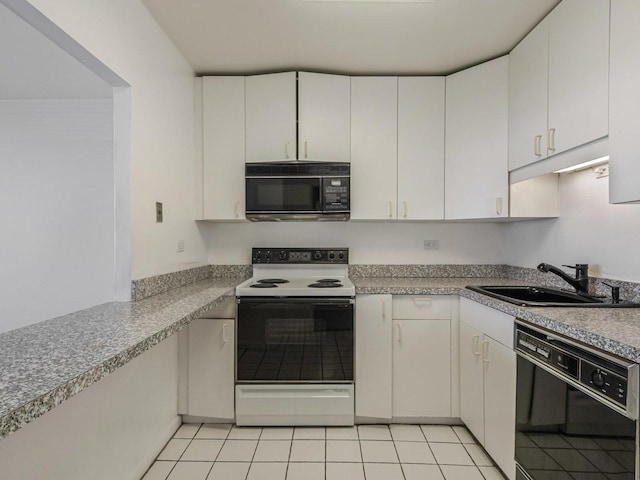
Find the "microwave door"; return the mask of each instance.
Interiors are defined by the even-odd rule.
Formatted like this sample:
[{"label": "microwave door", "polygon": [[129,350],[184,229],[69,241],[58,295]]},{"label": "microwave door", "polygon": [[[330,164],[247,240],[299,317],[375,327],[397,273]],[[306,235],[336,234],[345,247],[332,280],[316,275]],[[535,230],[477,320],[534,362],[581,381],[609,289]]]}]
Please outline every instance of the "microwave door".
[{"label": "microwave door", "polygon": [[246,207],[247,213],[295,213],[322,213],[321,177],[256,177],[254,178],[246,178]]}]

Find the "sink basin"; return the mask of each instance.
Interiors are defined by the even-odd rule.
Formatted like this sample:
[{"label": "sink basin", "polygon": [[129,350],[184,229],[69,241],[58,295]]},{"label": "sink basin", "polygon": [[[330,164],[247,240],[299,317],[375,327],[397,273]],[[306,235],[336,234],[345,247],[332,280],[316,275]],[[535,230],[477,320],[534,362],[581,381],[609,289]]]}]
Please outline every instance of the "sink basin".
[{"label": "sink basin", "polygon": [[609,300],[565,291],[557,289],[543,287],[525,286],[466,286],[467,289],[480,293],[514,304],[522,306],[567,307],[595,307],[606,308],[615,307],[619,308],[640,307],[640,304],[628,302],[622,302],[614,304]]}]

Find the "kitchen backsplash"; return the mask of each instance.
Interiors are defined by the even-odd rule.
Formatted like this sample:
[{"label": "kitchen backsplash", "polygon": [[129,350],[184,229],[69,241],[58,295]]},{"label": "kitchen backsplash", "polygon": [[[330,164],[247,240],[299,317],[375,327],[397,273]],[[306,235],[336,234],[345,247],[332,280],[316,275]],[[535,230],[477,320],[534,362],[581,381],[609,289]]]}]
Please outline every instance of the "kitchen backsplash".
[{"label": "kitchen backsplash", "polygon": [[[522,281],[523,283],[561,288],[568,288],[568,284],[555,275],[541,272],[534,268],[495,264],[472,264],[404,265],[382,264],[353,264],[349,266],[349,277],[433,278],[508,278]],[[208,265],[132,281],[132,300],[138,300],[165,292],[172,289],[209,278],[249,278],[252,274],[252,265]],[[623,300],[640,302],[640,283],[631,282],[602,278],[590,277],[590,291],[596,295],[611,296],[611,290],[604,282],[620,287],[620,296]]]}]

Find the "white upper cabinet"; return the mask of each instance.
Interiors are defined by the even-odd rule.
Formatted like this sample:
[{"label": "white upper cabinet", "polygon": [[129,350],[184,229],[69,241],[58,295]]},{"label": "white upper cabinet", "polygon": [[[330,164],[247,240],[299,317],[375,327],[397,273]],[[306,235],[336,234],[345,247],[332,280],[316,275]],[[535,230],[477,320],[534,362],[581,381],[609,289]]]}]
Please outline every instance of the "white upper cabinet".
[{"label": "white upper cabinet", "polygon": [[548,122],[550,142],[550,154],[560,153],[608,135],[609,24],[609,0],[564,0],[550,13],[549,42],[549,115]]},{"label": "white upper cabinet", "polygon": [[510,104],[509,127],[509,169],[513,170],[590,143],[608,135],[609,15],[609,0],[563,0],[510,54],[509,100]]},{"label": "white upper cabinet", "polygon": [[351,115],[350,104],[350,77],[346,76],[299,72],[298,77],[298,111],[299,131],[298,158],[302,160],[313,160],[349,162],[351,153],[350,120]]},{"label": "white upper cabinet", "polygon": [[351,220],[384,220],[395,219],[397,215],[397,164],[398,132],[398,98],[397,77],[351,77]]},{"label": "white upper cabinet", "polygon": [[436,220],[444,218],[444,151],[445,77],[400,77],[398,81],[398,113],[397,182],[397,219],[402,220]]},{"label": "white upper cabinet", "polygon": [[640,33],[640,3],[636,0],[611,0],[611,52],[610,75],[610,161],[609,194],[611,203],[640,202],[640,124]]},{"label": "white upper cabinet", "polygon": [[245,92],[246,162],[257,162],[291,160],[296,159],[296,71],[283,73],[249,76],[245,78]]},{"label": "white upper cabinet", "polygon": [[202,89],[203,201],[204,209],[202,218],[216,220],[237,220],[244,219],[245,205],[244,185],[245,163],[244,97],[245,93],[244,76],[225,76],[223,77],[203,77]]},{"label": "white upper cabinet", "polygon": [[547,125],[548,75],[549,19],[545,19],[509,54],[509,170],[513,170],[547,157],[546,141]]},{"label": "white upper cabinet", "polygon": [[449,76],[446,80],[446,136],[445,179],[445,219],[497,218],[508,216],[508,57],[504,56]]}]

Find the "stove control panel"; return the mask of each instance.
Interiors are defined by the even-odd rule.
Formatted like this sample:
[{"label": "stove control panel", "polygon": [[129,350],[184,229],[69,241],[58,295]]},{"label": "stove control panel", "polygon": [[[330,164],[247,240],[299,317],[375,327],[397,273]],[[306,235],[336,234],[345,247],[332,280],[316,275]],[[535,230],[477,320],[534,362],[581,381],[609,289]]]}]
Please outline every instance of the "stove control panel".
[{"label": "stove control panel", "polygon": [[348,248],[318,248],[314,249],[304,248],[252,248],[252,264],[348,264]]}]

